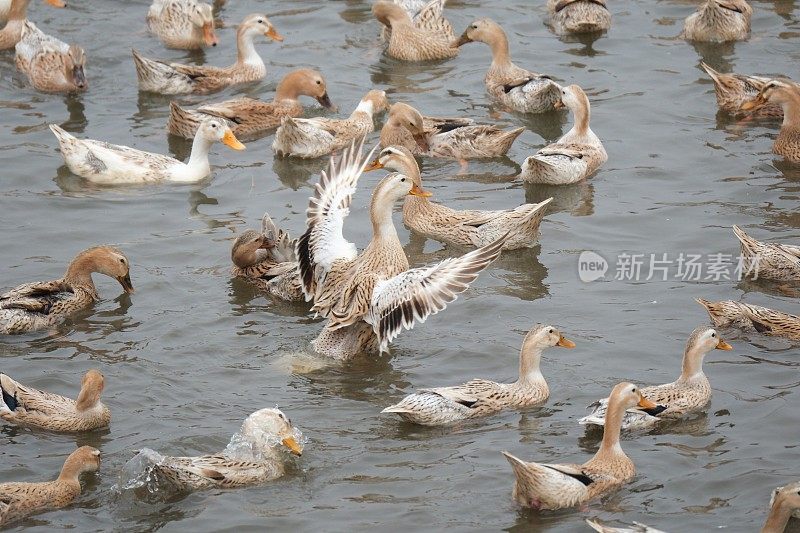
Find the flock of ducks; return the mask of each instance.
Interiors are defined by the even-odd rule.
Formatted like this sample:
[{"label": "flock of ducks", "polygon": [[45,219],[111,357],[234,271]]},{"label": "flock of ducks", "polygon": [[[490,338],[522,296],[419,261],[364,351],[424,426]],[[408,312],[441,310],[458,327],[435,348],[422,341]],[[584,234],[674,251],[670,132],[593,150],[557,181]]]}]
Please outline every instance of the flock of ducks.
[{"label": "flock of ducks", "polygon": [[[188,162],[111,143],[77,138],[55,124],[50,126],[67,166],[75,174],[96,183],[197,182],[210,176],[209,148],[218,141],[237,151],[246,148],[238,138],[257,138],[275,130],[272,149],[281,157],[314,158],[340,153],[320,179],[308,204],[305,233],[294,239],[264,214],[261,230],[247,230],[237,237],[232,248],[233,275],[282,300],[311,302],[311,311],[328,319],[311,348],[320,355],[339,360],[386,349],[399,334],[446,308],[504,251],[534,246],[550,199],[500,210],[459,210],[433,202],[424,187],[417,156],[466,160],[504,155],[524,128],[505,130],[467,118],[426,116],[406,102],[390,102],[384,90],[370,89],[347,118],[303,118],[305,96],[333,110],[326,80],[320,72],[304,67],[283,76],[270,103],[248,98],[208,103],[191,110],[171,101],[167,129],[174,135],[194,139]],[[492,60],[484,79],[488,95],[507,109],[521,113],[541,113],[564,107],[572,112],[573,126],[563,137],[524,160],[519,178],[527,182],[559,185],[577,182],[593,174],[609,159],[601,141],[590,127],[590,101],[580,85],[561,86],[550,77],[513,64],[507,35],[497,23],[485,17],[472,22],[459,37],[444,15],[445,0],[377,0],[372,7],[391,58],[411,62],[452,59],[467,43],[480,42],[490,47]],[[713,328],[700,326],[688,338],[679,378],[670,384],[642,387],[622,381],[579,422],[604,428],[598,453],[583,465],[530,463],[504,451],[515,476],[513,498],[521,505],[541,510],[579,506],[632,480],[636,467],[620,446],[620,431],[648,426],[703,409],[712,397],[702,360],[712,350],[732,350]],[[147,448],[140,451],[156,479],[178,490],[244,486],[283,476],[288,455],[302,455],[304,436],[279,409],[262,409],[250,415],[222,453],[197,457],[167,457]],[[535,325],[526,335],[519,354],[519,379],[509,384],[477,378],[462,385],[421,389],[383,410],[415,424],[438,426],[547,402],[550,392],[540,368],[542,353],[550,347],[572,348],[576,345],[551,325]],[[112,246],[97,246],[77,254],[61,279],[24,284],[0,295],[0,334],[13,335],[50,328],[99,299],[91,274],[100,273],[116,279],[125,292],[133,292],[128,257]],[[226,68],[162,62],[132,52],[140,90],[168,95],[209,94],[234,85],[263,79],[268,71],[254,44],[257,38],[284,40],[266,16],[251,13],[237,27],[237,61]],[[0,49],[15,49],[17,67],[37,91],[70,92],[88,90],[85,50],[45,34],[26,18],[27,0],[0,0]],[[112,414],[100,399],[105,385],[102,373],[90,369],[75,400],[26,386],[0,373],[0,417],[7,423],[59,432],[85,432],[109,426]],[[784,118],[773,152],[793,161],[800,161],[800,88],[789,80],[721,73],[701,64],[714,82],[719,108],[733,114]],[[0,526],[42,511],[64,507],[80,494],[80,475],[100,468],[100,451],[84,445],[70,455],[55,482],[0,484]],[[197,0],[155,0],[146,15],[147,29],[169,48],[195,49],[218,44],[211,7]],[[748,38],[752,9],[745,0],[707,0],[686,20],[682,36],[693,41],[721,42]],[[717,328],[733,327],[800,340],[800,317],[740,302],[699,300]],[[759,242],[734,225],[746,265],[757,266],[757,277],[783,282],[800,280],[800,246]],[[606,31],[612,22],[605,0],[547,0],[550,23],[557,34]],[[401,200],[404,224],[422,236],[475,249],[433,265],[411,268],[400,241],[391,214]],[[369,212],[374,235],[360,253],[342,232],[361,173],[380,169],[391,171],[374,187]],[[791,514],[800,507],[800,485],[777,488],[763,532],[782,532]],[[378,148],[364,154],[364,138],[374,130],[374,116],[388,111]],[[588,521],[598,531],[621,531]],[[61,8],[61,0],[46,0]]]}]

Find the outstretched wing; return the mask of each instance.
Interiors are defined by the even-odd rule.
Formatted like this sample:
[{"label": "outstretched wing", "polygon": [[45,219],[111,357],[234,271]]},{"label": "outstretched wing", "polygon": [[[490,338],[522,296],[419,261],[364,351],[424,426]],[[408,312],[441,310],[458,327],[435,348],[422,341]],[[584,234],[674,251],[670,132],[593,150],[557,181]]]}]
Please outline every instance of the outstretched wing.
[{"label": "outstretched wing", "polygon": [[297,242],[296,253],[299,264],[302,287],[306,300],[310,300],[315,296],[317,285],[321,286],[336,261],[343,260],[352,261],[358,255],[355,245],[343,238],[343,221],[349,213],[349,207],[359,178],[375,150],[374,147],[366,157],[362,157],[363,139],[356,148],[355,141],[345,150],[337,165],[332,156],[328,173],[323,171],[319,182],[315,187],[315,193],[310,199],[307,211],[307,229]]},{"label": "outstretched wing", "polygon": [[370,308],[364,320],[371,325],[379,339],[381,351],[385,351],[389,343],[404,329],[412,329],[416,322],[424,322],[429,316],[442,310],[470,285],[484,269],[500,255],[502,247],[509,235],[505,234],[500,239],[457,258],[446,259],[432,266],[411,269],[389,279],[378,283],[374,289]]}]

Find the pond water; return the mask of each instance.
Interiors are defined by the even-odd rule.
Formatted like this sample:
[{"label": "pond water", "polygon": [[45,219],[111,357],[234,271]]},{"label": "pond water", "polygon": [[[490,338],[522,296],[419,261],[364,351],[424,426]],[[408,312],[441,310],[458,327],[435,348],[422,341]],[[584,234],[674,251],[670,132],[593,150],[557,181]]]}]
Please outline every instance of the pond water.
[{"label": "pond water", "polygon": [[[491,58],[487,46],[466,45],[456,59],[421,65],[401,64],[381,55],[378,27],[365,0],[234,1],[218,7],[220,46],[200,54],[165,49],[144,31],[148,1],[72,1],[64,11],[33,1],[28,14],[44,31],[85,47],[90,91],[75,97],[37,94],[15,71],[12,52],[0,52],[0,287],[60,276],[75,253],[94,244],[115,243],[129,255],[136,294],[123,296],[115,281],[96,276],[102,300],[56,331],[0,340],[0,370],[32,386],[75,397],[82,373],[96,367],[107,376],[104,397],[114,416],[110,430],[72,437],[0,425],[0,480],[50,480],[77,444],[100,447],[104,464],[72,507],[21,522],[19,529],[246,531],[259,529],[359,531],[390,527],[411,529],[585,531],[584,518],[645,523],[670,531],[756,531],[764,520],[771,489],[797,478],[798,347],[782,341],[722,331],[735,351],[710,353],[706,365],[714,399],[703,415],[624,438],[623,447],[639,468],[634,482],[583,510],[539,513],[518,509],[511,500],[512,472],[500,452],[505,449],[527,460],[582,462],[598,449],[600,435],[577,424],[587,405],[623,379],[647,385],[676,378],[687,336],[708,318],[693,298],[739,299],[796,313],[796,299],[768,286],[721,279],[681,279],[673,262],[666,278],[647,279],[650,254],[676,261],[680,254],[737,254],[739,248],[729,226],[739,223],[759,239],[800,243],[800,173],[769,154],[777,122],[738,122],[717,113],[712,83],[698,65],[702,59],[720,71],[798,76],[800,13],[792,0],[755,1],[752,38],[737,44],[694,46],[676,37],[697,3],[680,0],[609,2],[614,26],[600,39],[558,39],[545,25],[544,2],[451,0],[447,13],[458,33],[477,17],[491,16],[507,30],[516,63],[583,87],[592,99],[592,128],[605,143],[610,161],[589,181],[566,187],[532,187],[513,181],[523,159],[570,128],[565,112],[523,117],[494,108],[484,91],[483,76]],[[327,78],[330,97],[346,116],[368,89],[379,88],[429,114],[467,116],[508,126],[528,127],[505,158],[472,163],[462,177],[457,162],[424,160],[423,179],[435,200],[456,208],[503,208],[554,196],[537,248],[506,253],[450,308],[395,340],[390,354],[326,366],[307,352],[322,323],[303,306],[272,301],[230,275],[230,245],[239,231],[257,227],[265,210],[295,236],[303,231],[308,197],[325,161],[299,163],[273,158],[270,136],[249,143],[243,153],[216,144],[212,151],[213,178],[197,185],[106,188],[91,185],[65,169],[48,123],[56,123],[78,135],[186,158],[191,144],[165,134],[169,98],[138,93],[130,48],[150,57],[225,65],[235,58],[235,26],[246,14],[262,9],[286,41],[256,45],[269,67],[266,80],[206,97],[181,97],[186,105],[243,95],[270,99],[280,76],[298,66],[317,66]],[[259,487],[148,499],[111,491],[124,464],[143,446],[164,454],[191,455],[221,451],[250,412],[278,404],[310,440],[286,477]],[[446,429],[415,428],[379,411],[418,387],[458,384],[474,377],[514,379],[521,337],[536,322],[555,324],[578,348],[546,351],[541,367],[552,391],[545,406]],[[362,247],[370,238],[366,204],[381,171],[362,177],[345,234]],[[465,251],[410,235],[394,217],[412,265],[421,265]],[[610,263],[605,279],[583,284],[578,278],[578,256],[584,250],[596,251]],[[620,254],[645,254],[641,279],[614,279]],[[312,104],[308,114],[332,114]]]}]

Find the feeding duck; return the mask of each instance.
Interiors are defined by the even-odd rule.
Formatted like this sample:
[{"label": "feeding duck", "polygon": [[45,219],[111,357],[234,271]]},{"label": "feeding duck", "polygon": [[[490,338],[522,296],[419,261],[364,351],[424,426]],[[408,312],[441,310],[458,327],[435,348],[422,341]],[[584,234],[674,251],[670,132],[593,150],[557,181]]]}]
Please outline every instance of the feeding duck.
[{"label": "feeding duck", "polygon": [[785,486],[776,488],[772,494],[770,504],[770,511],[766,521],[761,529],[761,533],[783,533],[791,517],[800,518],[800,482],[796,482]]},{"label": "feeding duck", "polygon": [[90,446],[82,446],[70,454],[66,460],[58,477],[55,481],[35,483],[19,482],[0,483],[0,526],[6,526],[32,515],[68,506],[81,492],[80,478],[82,474],[98,471],[100,466],[100,451]]},{"label": "feeding duck", "polygon": [[0,334],[19,334],[47,328],[63,321],[68,315],[87,307],[99,299],[91,274],[97,272],[116,279],[127,293],[133,293],[133,288],[129,273],[129,262],[123,253],[117,249],[109,246],[98,246],[82,251],[71,262],[64,276],[56,280],[23,284],[5,293],[0,296]]},{"label": "feeding duck", "polygon": [[382,147],[393,146],[401,146],[415,154],[421,154],[437,157],[457,159],[463,161],[468,159],[497,157],[506,154],[517,137],[524,131],[524,127],[506,131],[493,126],[475,124],[472,119],[424,117],[415,108],[399,101],[390,107],[387,120],[381,131],[380,138]]},{"label": "feeding duck", "polygon": [[69,45],[40,31],[32,22],[26,21],[22,31],[22,36],[15,48],[15,61],[17,69],[28,77],[29,81],[34,88],[43,92],[71,92],[84,91],[89,87],[85,74],[85,54],[83,49],[75,44]]},{"label": "feeding duck", "polygon": [[793,340],[800,340],[800,317],[779,311],[755,305],[738,302],[730,300],[714,302],[697,298],[698,303],[705,307],[714,325],[719,328],[734,327],[741,329],[747,332],[756,332],[768,335],[787,338]]},{"label": "feeding duck", "polygon": [[682,35],[685,40],[704,42],[722,42],[744,40],[749,36],[752,9],[746,0],[706,0],[695,13],[686,18]]},{"label": "feeding duck", "polygon": [[262,221],[262,232],[251,230],[244,231],[234,242],[231,253],[231,257],[234,264],[232,271],[234,276],[241,277],[252,283],[261,291],[271,294],[288,301],[304,301],[299,276],[298,266],[295,253],[296,240],[292,240],[287,232],[277,227],[266,212]]},{"label": "feeding duck", "polygon": [[[427,196],[410,195],[405,198],[403,206],[403,221],[406,226],[421,235],[438,240],[463,246],[484,246],[507,234],[503,250],[509,250],[534,246],[538,241],[540,223],[552,198],[547,199],[537,204],[524,204],[514,209],[502,210],[455,210],[441,204],[431,202]],[[395,171],[411,179],[417,187],[422,187],[420,171],[416,161],[411,153],[403,147],[391,146],[381,151],[379,155],[365,170],[384,168]]]},{"label": "feeding duck", "polygon": [[556,103],[556,107],[566,107],[571,110],[574,118],[574,126],[556,142],[546,146],[524,161],[519,178],[526,182],[556,185],[574,183],[588,177],[607,161],[608,156],[600,140],[590,128],[590,102],[584,91],[575,84],[561,89],[561,99]]},{"label": "feeding duck", "polygon": [[611,15],[606,4],[606,0],[548,0],[547,7],[550,18],[550,23],[557,34],[575,34],[590,33],[608,30],[611,25]]},{"label": "feeding duck", "polygon": [[225,119],[236,137],[250,137],[261,134],[280,125],[281,118],[285,116],[295,117],[303,114],[303,106],[299,100],[299,96],[303,95],[315,98],[320,104],[329,109],[333,107],[327,91],[326,81],[320,73],[312,69],[297,69],[287,74],[278,85],[272,102],[263,102],[255,99],[244,97],[217,103],[203,105],[196,110],[183,109],[174,101],[170,102],[170,114],[168,122],[168,132],[186,138],[193,138],[201,121],[205,118],[213,117]]},{"label": "feeding duck", "polygon": [[[14,48],[21,38],[26,18],[27,8],[30,0],[6,0],[3,6],[4,0],[0,0],[0,23],[3,19],[7,20],[5,26],[0,29],[0,50],[4,50]],[[56,7],[63,8],[65,5],[62,0],[44,0],[50,5]],[[6,7],[5,11],[2,7]]]},{"label": "feeding duck", "polygon": [[[676,381],[666,384],[641,388],[641,393],[660,406],[660,410],[653,410],[649,412],[634,410],[625,413],[622,423],[622,429],[646,427],[652,425],[660,419],[678,418],[686,414],[703,408],[711,400],[711,387],[702,367],[704,357],[712,350],[732,350],[731,346],[719,337],[718,333],[712,328],[702,326],[694,329],[687,342],[683,357],[681,374]],[[594,407],[592,414],[581,419],[580,425],[604,425],[609,399],[605,398],[594,403],[589,407]]]},{"label": "feeding duck", "polygon": [[733,229],[734,233],[741,244],[741,253],[743,274],[751,275],[755,277],[780,281],[800,281],[800,246],[761,242],[751,237],[739,227],[734,224]]},{"label": "feeding duck", "polygon": [[[711,78],[714,83],[717,102],[719,109],[733,115],[739,115],[745,112],[740,108],[745,102],[756,97],[760,91],[772,78],[731,73],[724,74],[715,70],[702,61],[700,65]],[[750,114],[760,117],[783,117],[782,106],[776,103],[765,105]]]},{"label": "feeding duck", "polygon": [[149,463],[148,468],[157,482],[163,483],[177,491],[184,491],[211,488],[232,488],[262,483],[276,479],[284,475],[287,461],[286,451],[299,457],[303,451],[303,435],[282,411],[273,407],[256,411],[246,418],[239,432],[233,436],[225,450],[218,454],[189,457],[178,457],[164,456],[150,449],[144,448],[138,453]]},{"label": "feeding duck", "polygon": [[408,195],[430,195],[403,174],[391,174],[382,179],[374,189],[369,211],[373,232],[369,245],[358,255],[355,245],[342,237],[342,229],[357,182],[369,159],[362,159],[359,148],[352,146],[337,165],[332,161],[329,173],[323,172],[307,210],[307,231],[298,239],[297,250],[303,291],[307,300],[313,300],[313,311],[329,319],[322,331],[312,343],[313,349],[319,354],[342,360],[363,353],[377,350],[386,351],[390,342],[404,329],[412,329],[416,322],[424,322],[429,316],[442,310],[470,285],[485,268],[500,255],[506,236],[457,258],[450,258],[430,266],[411,269],[392,220],[393,204]]},{"label": "feeding duck", "polygon": [[32,426],[58,432],[82,432],[106,427],[110,424],[111,415],[109,410],[100,400],[104,387],[104,376],[96,370],[90,370],[82,377],[80,393],[75,400],[51,393],[42,391],[23,385],[4,374],[0,373],[0,390],[2,397],[0,404],[0,417],[7,422],[23,426]]},{"label": "feeding duck", "polygon": [[643,409],[655,409],[657,405],[645,397],[636,385],[624,382],[616,385],[611,392],[606,423],[600,448],[591,460],[581,465],[575,464],[548,464],[523,461],[507,452],[502,452],[512,467],[516,479],[513,491],[513,498],[518,504],[538,510],[548,509],[558,509],[576,506],[606,493],[631,480],[635,474],[635,465],[621,448],[619,438],[623,418],[627,410],[636,407]]},{"label": "feeding duck", "polygon": [[55,124],[51,124],[50,128],[57,137],[65,163],[73,173],[96,183],[107,184],[132,184],[163,181],[186,183],[195,183],[209,176],[211,171],[208,156],[211,145],[218,141],[236,150],[242,150],[246,147],[237,139],[225,122],[219,119],[204,119],[196,133],[188,162],[184,163],[171,157],[142,151],[132,148],[89,139],[83,140],[74,137]]},{"label": "feeding duck", "polygon": [[451,46],[459,47],[470,42],[482,42],[488,44],[492,52],[492,63],[485,77],[485,83],[490,96],[511,109],[525,113],[542,113],[552,110],[561,97],[560,86],[547,76],[535,73],[516,66],[510,59],[508,39],[502,28],[493,20],[484,18],[474,21]]},{"label": "feeding duck", "polygon": [[217,46],[218,42],[214,29],[215,24],[211,5],[197,0],[154,0],[149,9],[146,19],[149,31],[154,34],[169,48],[184,49],[199,49],[209,46]]},{"label": "feeding duck", "polygon": [[276,132],[272,147],[277,155],[304,158],[313,158],[320,157],[345,148],[354,140],[374,131],[373,116],[389,108],[385,90],[371,90],[361,100],[357,107],[347,119],[334,119],[321,117],[313,118],[302,118],[282,117],[280,126]]},{"label": "feeding duck", "polygon": [[425,61],[451,58],[458,54],[458,50],[449,46],[454,37],[452,28],[449,24],[433,23],[422,25],[417,25],[402,7],[389,0],[379,0],[372,5],[372,13],[379,22],[391,31],[387,32],[388,43],[386,54],[392,58],[404,61]]},{"label": "feeding duck", "polygon": [[384,409],[381,413],[396,413],[406,421],[428,426],[445,425],[463,420],[491,415],[507,408],[522,408],[543,403],[549,396],[549,388],[540,370],[541,353],[548,347],[559,346],[566,348],[574,348],[575,344],[564,337],[558,330],[551,326],[537,324],[526,335],[519,356],[519,379],[513,383],[508,384],[482,379],[474,379],[459,386],[422,389],[418,392],[407,396],[398,403]]},{"label": "feeding duck", "polygon": [[196,66],[156,61],[143,57],[134,49],[133,54],[140,90],[170,95],[183,94],[205,94],[221,90],[232,85],[261,80],[266,76],[266,66],[254,46],[253,42],[256,36],[263,35],[275,41],[282,41],[283,37],[279,35],[266,16],[259,14],[251,14],[244,18],[237,31],[238,57],[236,63],[228,67]]},{"label": "feeding duck", "polygon": [[741,109],[747,111],[758,110],[770,104],[776,104],[781,106],[783,111],[783,122],[779,133],[772,148],[772,152],[794,162],[800,162],[800,87],[794,84],[775,80],[771,80],[762,88],[754,99],[747,101],[741,105]]}]

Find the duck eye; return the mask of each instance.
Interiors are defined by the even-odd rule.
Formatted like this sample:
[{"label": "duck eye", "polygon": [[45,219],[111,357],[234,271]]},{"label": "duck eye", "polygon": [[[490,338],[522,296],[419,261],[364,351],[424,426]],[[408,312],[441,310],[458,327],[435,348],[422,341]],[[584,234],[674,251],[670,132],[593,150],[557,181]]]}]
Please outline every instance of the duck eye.
[{"label": "duck eye", "polygon": [[478,26],[474,24],[470,27],[473,29],[478,29]]},{"label": "duck eye", "polygon": [[124,258],[120,258],[120,263],[125,264],[125,260]]},{"label": "duck eye", "polygon": [[406,181],[406,178],[400,178],[402,179],[399,181],[404,182]]},{"label": "duck eye", "polygon": [[717,337],[716,336],[716,333],[712,333],[711,336],[713,338]]},{"label": "duck eye", "polygon": [[321,83],[321,80],[317,80],[316,83],[318,85],[322,84]]},{"label": "duck eye", "polygon": [[552,333],[550,334],[554,333],[554,330],[553,329],[549,329],[549,333]]},{"label": "duck eye", "polygon": [[257,23],[258,22],[260,24],[264,23],[263,22],[263,21],[262,19],[258,19]]}]

